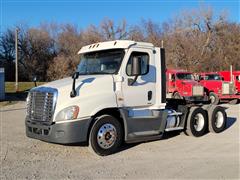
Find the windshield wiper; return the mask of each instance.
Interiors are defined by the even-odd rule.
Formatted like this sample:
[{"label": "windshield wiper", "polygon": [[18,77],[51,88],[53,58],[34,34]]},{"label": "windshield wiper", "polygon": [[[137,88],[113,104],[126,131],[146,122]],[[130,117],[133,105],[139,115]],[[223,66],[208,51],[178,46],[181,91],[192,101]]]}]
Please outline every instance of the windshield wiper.
[{"label": "windshield wiper", "polygon": [[89,73],[87,72],[83,72],[85,73],[79,73],[79,75],[89,75]]},{"label": "windshield wiper", "polygon": [[93,72],[90,74],[111,74],[113,73],[105,72]]}]

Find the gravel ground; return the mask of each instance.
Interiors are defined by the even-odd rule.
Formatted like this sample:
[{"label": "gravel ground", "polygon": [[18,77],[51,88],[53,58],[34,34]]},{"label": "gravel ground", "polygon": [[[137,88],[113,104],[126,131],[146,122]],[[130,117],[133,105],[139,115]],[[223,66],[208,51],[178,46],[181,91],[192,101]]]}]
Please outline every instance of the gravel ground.
[{"label": "gravel ground", "polygon": [[20,103],[5,107],[0,111],[1,149],[1,170],[0,179],[187,179],[240,179],[240,163],[239,156],[240,137],[239,135],[240,105],[226,105],[228,116],[228,128],[223,132],[219,134],[208,134],[199,138],[190,137],[176,133],[172,133],[166,134],[164,139],[156,141],[129,145],[125,145],[122,151],[110,156],[104,157],[100,157],[90,152],[86,146],[75,145],[73,146],[66,146],[48,143],[25,137],[25,130],[24,122],[25,114],[25,103]]}]

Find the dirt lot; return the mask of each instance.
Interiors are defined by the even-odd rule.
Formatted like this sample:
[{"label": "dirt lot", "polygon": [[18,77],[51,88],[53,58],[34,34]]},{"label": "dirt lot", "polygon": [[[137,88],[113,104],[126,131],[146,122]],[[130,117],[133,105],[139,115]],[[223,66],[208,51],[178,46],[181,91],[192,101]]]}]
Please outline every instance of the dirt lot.
[{"label": "dirt lot", "polygon": [[0,113],[1,147],[1,179],[176,179],[184,179],[188,178],[193,179],[240,179],[240,154],[239,150],[240,142],[239,130],[240,110],[240,105],[225,106],[229,107],[227,111],[228,115],[228,127],[222,134],[208,134],[200,138],[189,137],[173,133],[167,134],[163,140],[124,146],[123,151],[107,157],[99,157],[89,152],[87,147],[77,145],[73,146],[66,146],[48,143],[33,139],[29,139],[25,135],[24,119],[25,113],[25,103],[22,102],[2,108]]}]

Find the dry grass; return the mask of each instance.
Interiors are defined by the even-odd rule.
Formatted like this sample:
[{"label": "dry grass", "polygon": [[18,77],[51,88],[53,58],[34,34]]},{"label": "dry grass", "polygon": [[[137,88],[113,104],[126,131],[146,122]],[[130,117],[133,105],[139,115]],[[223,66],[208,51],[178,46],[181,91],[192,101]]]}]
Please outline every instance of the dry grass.
[{"label": "dry grass", "polygon": [[[23,92],[32,88],[35,86],[34,83],[35,82],[19,82],[18,91],[19,92]],[[6,82],[5,85],[5,92],[8,93],[12,93],[16,92],[15,87],[15,82]],[[37,84],[38,86],[43,84],[46,82],[37,82]]]},{"label": "dry grass", "polygon": [[[18,90],[16,93],[15,86],[15,82],[7,82],[5,84],[5,88],[6,98],[5,100],[0,102],[0,107],[6,106],[10,105],[15,104],[19,101],[24,101],[26,97],[27,93],[27,91],[36,86],[34,84],[33,82],[19,82]],[[43,84],[46,82],[37,82],[37,84],[38,86]]]}]

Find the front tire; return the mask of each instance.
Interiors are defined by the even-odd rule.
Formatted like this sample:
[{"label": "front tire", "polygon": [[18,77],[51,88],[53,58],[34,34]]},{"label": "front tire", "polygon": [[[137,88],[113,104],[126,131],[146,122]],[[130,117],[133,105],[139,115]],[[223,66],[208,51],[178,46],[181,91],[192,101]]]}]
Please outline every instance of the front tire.
[{"label": "front tire", "polygon": [[179,94],[181,93],[175,92],[173,96],[174,99],[183,99],[183,97]]},{"label": "front tire", "polygon": [[122,143],[123,137],[123,132],[122,127],[119,121],[114,117],[110,115],[102,115],[98,117],[97,116],[96,120],[91,129],[89,139],[89,145],[92,150],[96,153],[101,156],[104,156],[112,154],[116,152]]},{"label": "front tire", "polygon": [[207,118],[208,120],[207,112],[203,109],[199,107],[194,107],[190,109],[189,114],[187,120],[187,124],[185,133],[190,136],[193,136],[198,137],[202,136],[206,133],[207,129]]},{"label": "front tire", "polygon": [[211,92],[210,91],[209,97],[210,103],[214,105],[215,105],[219,104],[219,100],[220,102],[219,98],[215,93]]}]

